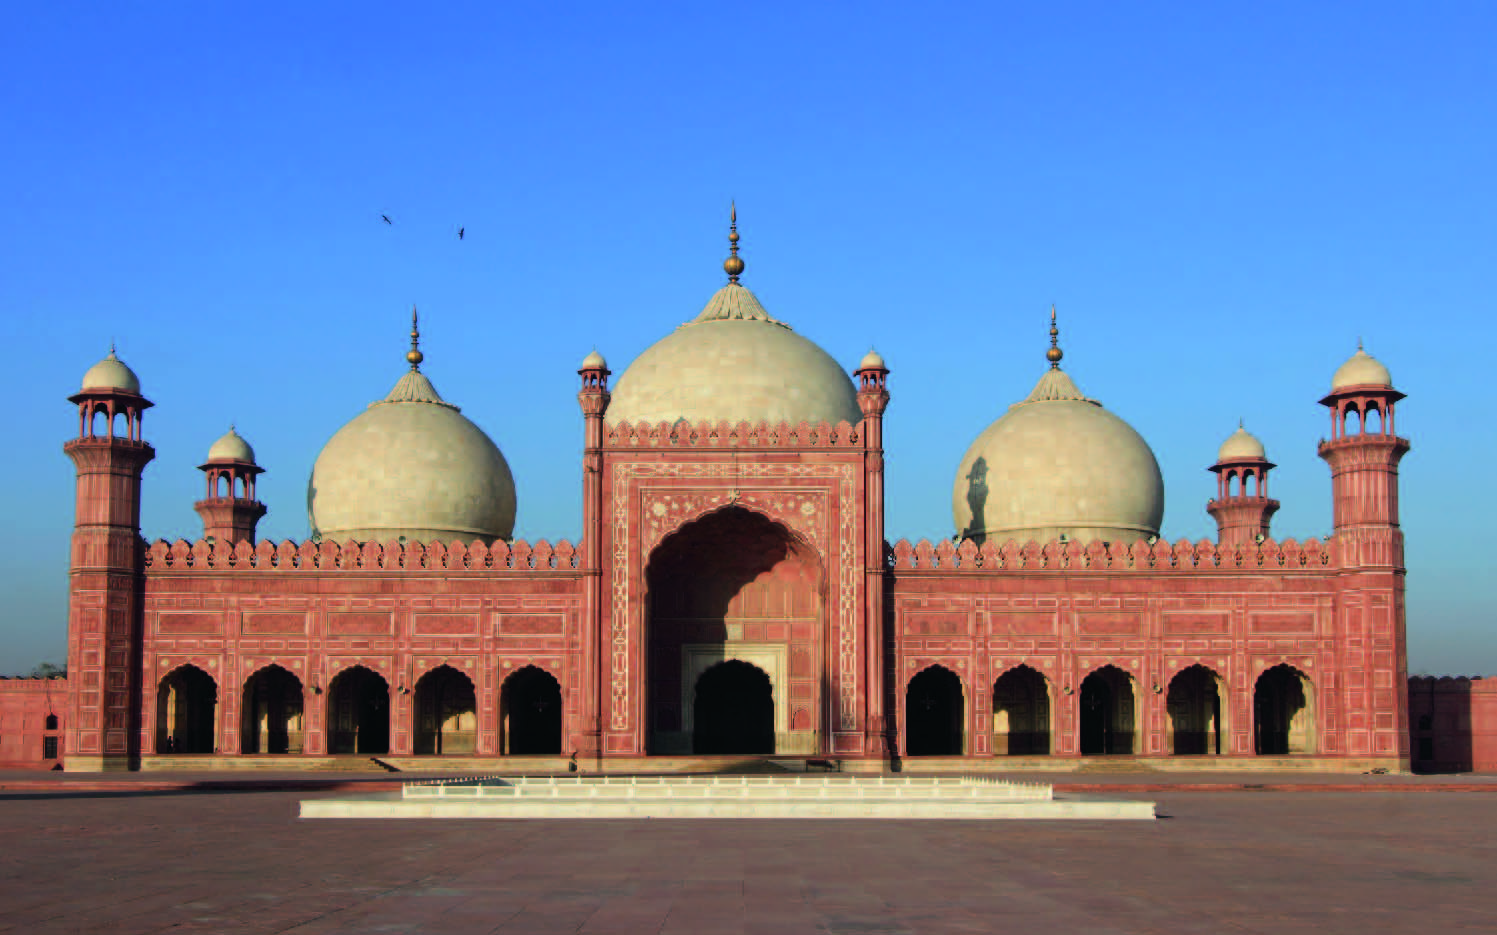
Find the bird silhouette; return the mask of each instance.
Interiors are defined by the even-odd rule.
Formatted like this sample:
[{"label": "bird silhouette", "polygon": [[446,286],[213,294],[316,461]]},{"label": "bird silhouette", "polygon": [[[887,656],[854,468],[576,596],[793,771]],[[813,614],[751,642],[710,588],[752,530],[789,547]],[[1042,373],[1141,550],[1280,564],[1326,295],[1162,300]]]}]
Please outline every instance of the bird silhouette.
[{"label": "bird silhouette", "polygon": [[464,239],[465,233],[465,228],[460,227],[458,232],[458,236],[460,240]]},{"label": "bird silhouette", "polygon": [[381,219],[388,225],[393,223],[391,219],[388,215],[382,214]]}]

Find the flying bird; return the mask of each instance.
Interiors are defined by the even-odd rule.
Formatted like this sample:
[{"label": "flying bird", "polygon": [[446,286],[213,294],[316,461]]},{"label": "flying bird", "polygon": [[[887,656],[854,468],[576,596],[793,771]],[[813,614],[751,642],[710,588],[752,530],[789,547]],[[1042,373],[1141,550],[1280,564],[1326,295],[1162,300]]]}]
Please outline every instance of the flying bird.
[{"label": "flying bird", "polygon": [[465,232],[465,228],[461,227],[458,232],[458,236],[460,240],[464,239]]},{"label": "flying bird", "polygon": [[388,225],[393,223],[391,219],[388,215],[382,214],[381,219]]}]

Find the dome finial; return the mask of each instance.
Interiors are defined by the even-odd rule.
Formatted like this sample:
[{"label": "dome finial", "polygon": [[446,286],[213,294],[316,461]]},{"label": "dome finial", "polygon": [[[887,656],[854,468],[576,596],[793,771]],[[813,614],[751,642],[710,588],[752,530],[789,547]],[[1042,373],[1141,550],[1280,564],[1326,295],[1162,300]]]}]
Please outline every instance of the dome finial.
[{"label": "dome finial", "polygon": [[1052,303],[1051,314],[1051,326],[1049,331],[1050,339],[1050,347],[1046,353],[1046,357],[1050,362],[1052,370],[1058,370],[1060,361],[1064,357],[1063,352],[1058,346],[1058,329],[1056,323],[1056,311],[1054,303]]},{"label": "dome finial", "polygon": [[419,372],[419,365],[424,359],[424,355],[419,349],[419,338],[418,315],[417,307],[413,304],[411,334],[410,332],[411,346],[406,356],[413,372]]},{"label": "dome finial", "polygon": [[738,256],[739,246],[739,236],[736,225],[736,201],[730,201],[730,230],[728,238],[730,243],[730,257],[724,261],[724,269],[728,274],[730,284],[737,284],[740,276],[745,267],[744,261]]}]

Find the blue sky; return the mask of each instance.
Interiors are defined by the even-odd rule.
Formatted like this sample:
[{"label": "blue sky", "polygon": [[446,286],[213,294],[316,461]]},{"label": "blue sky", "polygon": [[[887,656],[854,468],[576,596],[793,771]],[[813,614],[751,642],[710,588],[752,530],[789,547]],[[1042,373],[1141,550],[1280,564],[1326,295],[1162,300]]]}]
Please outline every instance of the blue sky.
[{"label": "blue sky", "polygon": [[1330,423],[1317,401],[1360,335],[1408,395],[1397,421],[1414,446],[1402,470],[1412,671],[1497,674],[1488,536],[1497,521],[1488,479],[1497,444],[1481,420],[1491,386],[1497,265],[1497,7],[1487,3],[1049,4],[443,4],[363,4],[10,5],[0,16],[0,308],[8,340],[9,445],[0,465],[0,508],[8,556],[0,565],[0,673],[63,657],[73,470],[59,449],[77,424],[66,398],[113,338],[155,404],[144,425],[159,455],[148,468],[142,531],[150,538],[200,535],[201,457],[232,420],[258,451],[270,538],[305,536],[305,479],[325,439],[400,377],[410,305],[422,307],[426,373],[506,451],[519,485],[518,535],[573,539],[580,529],[576,363],[596,344],[616,369],[697,311],[721,282],[727,200],[737,198],[749,284],[769,309],[850,367],[875,343],[893,369],[887,432],[890,537],[950,535],[950,484],[963,451],[1044,370],[1048,306],[1058,304],[1068,372],[1150,440],[1165,473],[1167,537],[1209,535],[1215,449],[1243,417],[1275,459],[1276,536],[1324,535],[1330,528],[1329,472],[1314,450]]}]

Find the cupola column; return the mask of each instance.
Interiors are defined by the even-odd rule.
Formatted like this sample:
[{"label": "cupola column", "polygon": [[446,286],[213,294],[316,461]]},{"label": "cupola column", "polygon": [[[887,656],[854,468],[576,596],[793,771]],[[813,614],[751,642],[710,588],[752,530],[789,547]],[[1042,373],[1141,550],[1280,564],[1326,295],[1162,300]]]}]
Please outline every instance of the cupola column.
[{"label": "cupola column", "polygon": [[1271,516],[1280,508],[1280,502],[1268,497],[1268,474],[1276,466],[1267,460],[1261,444],[1240,425],[1238,431],[1232,435],[1222,447],[1217,462],[1208,469],[1218,476],[1218,494],[1207,505],[1206,510],[1218,523],[1218,543],[1225,546],[1252,545],[1269,537]]},{"label": "cupola column", "polygon": [[865,450],[865,590],[865,611],[863,644],[866,648],[864,676],[866,710],[864,714],[864,752],[886,756],[896,751],[898,725],[892,713],[899,709],[885,693],[894,682],[887,670],[884,596],[887,571],[885,556],[884,498],[885,484],[882,420],[890,398],[887,388],[888,369],[879,353],[870,349],[855,372],[858,388],[857,400],[863,416],[862,437]]},{"label": "cupola column", "polygon": [[143,615],[143,545],[139,527],[142,471],[154,457],[154,448],[142,440],[142,415],[153,404],[140,394],[138,379],[111,351],[107,358],[85,374],[83,390],[68,399],[79,407],[79,433],[63,446],[76,468],[75,529],[71,539],[69,581],[69,716],[66,721],[64,757],[68,772],[136,769],[141,747],[141,623]]},{"label": "cupola column", "polygon": [[252,450],[231,426],[230,431],[210,448],[208,460],[198,468],[205,473],[207,486],[205,498],[194,505],[204,523],[204,537],[230,543],[242,541],[255,543],[257,521],[267,513],[267,507],[256,499],[256,477],[264,471],[254,461]]},{"label": "cupola column", "polygon": [[584,360],[578,372],[582,384],[577,398],[584,417],[583,494],[583,521],[582,558],[585,586],[583,638],[581,737],[576,738],[574,750],[597,766],[602,756],[603,699],[606,691],[605,634],[607,625],[601,579],[603,536],[603,467],[604,420],[611,397],[607,381],[611,373],[602,355],[593,350]]}]

